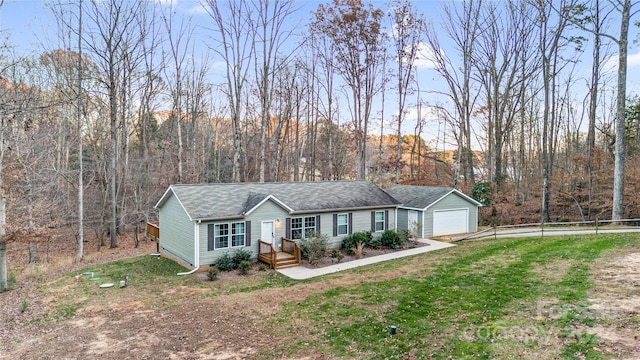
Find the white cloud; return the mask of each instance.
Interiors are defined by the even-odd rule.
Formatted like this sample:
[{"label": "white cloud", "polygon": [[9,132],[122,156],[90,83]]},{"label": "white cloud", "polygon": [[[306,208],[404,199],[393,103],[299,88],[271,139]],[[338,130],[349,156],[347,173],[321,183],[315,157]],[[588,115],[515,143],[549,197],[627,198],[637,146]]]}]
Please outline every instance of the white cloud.
[{"label": "white cloud", "polygon": [[[617,72],[619,59],[618,55],[614,55],[607,58],[603,61],[602,68],[603,73],[612,73]],[[636,52],[638,53],[632,54],[627,54],[627,69],[635,67],[640,66],[640,51]]]},{"label": "white cloud", "polygon": [[[438,118],[438,111],[435,107],[427,105],[423,105],[420,110],[421,112],[420,116],[424,122],[425,121],[433,120]],[[407,109],[403,117],[404,121],[415,122],[418,118],[418,107],[414,105]],[[398,113],[396,110],[395,117],[397,118]]]},{"label": "white cloud", "polygon": [[191,15],[204,15],[208,14],[208,11],[206,7],[207,5],[199,1],[197,2],[187,10],[187,13]]},{"label": "white cloud", "polygon": [[[435,52],[433,48],[429,45],[421,41],[418,45],[416,60],[414,65],[419,68],[431,69],[436,67],[435,56]],[[440,49],[441,54],[444,51]]]}]

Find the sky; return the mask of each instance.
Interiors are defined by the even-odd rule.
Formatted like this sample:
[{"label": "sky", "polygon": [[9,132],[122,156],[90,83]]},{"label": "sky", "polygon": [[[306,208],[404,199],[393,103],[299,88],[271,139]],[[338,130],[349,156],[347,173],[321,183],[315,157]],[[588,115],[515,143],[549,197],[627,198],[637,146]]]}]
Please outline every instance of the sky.
[{"label": "sky", "polygon": [[[5,0],[5,4],[0,10],[0,28],[4,34],[8,34],[10,43],[15,45],[17,53],[30,53],[37,54],[45,49],[56,49],[57,28],[52,13],[47,6],[47,2],[40,0]],[[437,119],[436,112],[429,106],[447,102],[446,98],[436,94],[437,92],[446,91],[445,83],[431,68],[429,61],[423,59],[418,62],[419,67],[417,74],[420,84],[420,93],[422,101],[427,103],[422,108],[422,116],[428,118],[424,136],[428,139],[437,139],[442,142],[443,125]],[[632,26],[630,36],[628,76],[628,96],[640,94],[640,47],[637,27]],[[211,20],[202,8],[194,0],[177,0],[177,11],[192,18],[197,27],[196,32],[206,39]],[[442,10],[440,1],[426,0],[417,0],[413,3],[437,29],[442,22]],[[295,20],[300,23],[299,31],[303,33],[307,24],[318,4],[327,2],[318,0],[301,1],[297,4],[301,7]],[[585,76],[584,82],[578,81],[576,92],[586,91],[587,77],[590,72],[591,60],[591,50],[588,43],[580,56],[578,66],[580,76]],[[417,115],[417,96],[410,100],[412,106],[407,117],[408,121],[403,129],[405,133],[412,133]],[[386,100],[385,119],[398,110],[394,100]],[[603,67],[614,73],[617,65],[617,57],[614,56],[604,61]],[[212,67],[214,71],[226,65],[214,57]],[[442,51],[448,54],[454,53],[444,41]],[[372,1],[375,6],[386,7],[384,1]],[[54,0],[63,2],[68,1],[74,3],[79,0]],[[166,4],[171,0],[153,0]],[[392,99],[392,95],[387,94],[388,99]],[[390,127],[386,132],[393,132]],[[200,45],[205,48],[205,42]],[[584,84],[582,90],[579,84]],[[373,130],[374,134],[380,130]],[[454,141],[450,137],[447,141]],[[378,119],[378,114],[373,116]]]}]

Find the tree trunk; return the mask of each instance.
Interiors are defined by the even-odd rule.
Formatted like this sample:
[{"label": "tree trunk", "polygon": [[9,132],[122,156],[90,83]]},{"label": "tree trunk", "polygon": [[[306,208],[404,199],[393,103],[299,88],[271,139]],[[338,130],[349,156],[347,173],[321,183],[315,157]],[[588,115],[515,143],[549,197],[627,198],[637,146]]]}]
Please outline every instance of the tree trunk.
[{"label": "tree trunk", "polygon": [[79,262],[83,257],[83,250],[84,234],[83,230],[84,222],[84,209],[83,205],[84,197],[83,168],[83,161],[82,110],[82,33],[82,0],[79,0],[79,10],[78,21],[79,25],[78,30],[78,83],[77,106],[77,123],[78,159],[78,183],[77,188],[78,194],[77,205],[78,217],[77,244],[76,261]]},{"label": "tree trunk", "polygon": [[612,220],[616,221],[624,218],[624,189],[625,145],[626,89],[627,61],[627,43],[630,12],[630,0],[625,0],[623,4],[622,11],[620,37],[618,41],[619,50],[618,87],[616,116],[615,127],[615,147],[614,170],[613,199]]},{"label": "tree trunk", "polygon": [[0,241],[0,292],[7,290],[7,267],[6,246],[6,242],[4,241]]},{"label": "tree trunk", "polygon": [[593,188],[593,152],[595,148],[595,131],[596,117],[600,72],[600,35],[599,0],[595,0],[594,27],[594,33],[593,58],[589,106],[589,118],[587,140],[587,165],[586,167],[588,179],[588,196],[587,219],[591,219]]},{"label": "tree trunk", "polygon": [[6,233],[5,224],[6,226],[6,199],[4,196],[0,196],[0,291],[3,291],[7,289],[7,264],[6,247],[7,243],[3,238]]}]

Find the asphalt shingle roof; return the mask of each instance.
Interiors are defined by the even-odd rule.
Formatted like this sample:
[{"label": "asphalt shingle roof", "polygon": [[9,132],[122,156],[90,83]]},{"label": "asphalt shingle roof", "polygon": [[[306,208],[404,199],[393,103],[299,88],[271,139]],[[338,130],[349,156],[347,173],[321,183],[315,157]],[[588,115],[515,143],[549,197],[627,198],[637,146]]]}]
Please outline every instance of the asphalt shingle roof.
[{"label": "asphalt shingle roof", "polygon": [[[169,192],[173,193],[182,204],[189,215],[193,220],[218,219],[240,216],[253,208],[268,197],[272,196],[293,212],[320,211],[396,206],[401,203],[386,192],[370,182],[362,180],[358,181],[291,182],[287,183],[225,183],[186,185],[180,184],[171,186]],[[165,194],[157,206],[161,206],[169,194]]]},{"label": "asphalt shingle roof", "polygon": [[418,209],[424,209],[431,205],[438,200],[455,189],[448,187],[432,187],[424,186],[402,185],[395,185],[386,190],[390,195],[402,203],[403,206]]}]

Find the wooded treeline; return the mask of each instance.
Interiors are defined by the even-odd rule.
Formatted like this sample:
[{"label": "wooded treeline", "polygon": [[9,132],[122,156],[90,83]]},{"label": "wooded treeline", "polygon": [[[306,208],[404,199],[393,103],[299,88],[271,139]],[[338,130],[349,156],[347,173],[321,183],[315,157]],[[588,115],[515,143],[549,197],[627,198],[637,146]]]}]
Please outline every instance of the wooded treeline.
[{"label": "wooded treeline", "polygon": [[[309,14],[296,0],[200,0],[199,5],[207,14],[188,14],[176,4],[163,2],[107,0],[49,4],[58,24],[50,46],[37,55],[17,53],[5,40],[0,59],[0,187],[6,202],[6,240],[51,236],[51,229],[72,228],[80,245],[84,239],[78,228],[88,229],[97,246],[117,246],[117,235],[127,227],[137,228],[154,216],[153,205],[170,183],[368,179],[385,187],[394,182],[458,187],[486,203],[483,222],[507,223],[572,219],[639,217],[637,204],[640,138],[640,100],[625,93],[628,34],[639,4],[628,0],[470,1],[444,3],[438,18],[427,18],[413,3],[403,0],[370,3],[356,0],[337,0],[320,5]],[[613,186],[616,163],[626,169],[623,182]],[[615,201],[624,201],[623,214],[615,214]],[[438,130],[434,139],[424,137],[426,128]]]}]

